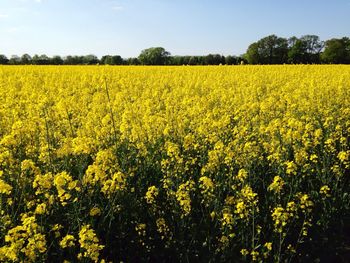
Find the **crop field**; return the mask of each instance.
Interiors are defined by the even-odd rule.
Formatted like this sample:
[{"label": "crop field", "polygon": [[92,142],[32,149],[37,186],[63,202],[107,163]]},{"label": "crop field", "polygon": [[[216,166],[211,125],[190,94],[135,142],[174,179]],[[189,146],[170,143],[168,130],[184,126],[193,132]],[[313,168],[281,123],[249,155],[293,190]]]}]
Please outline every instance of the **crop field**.
[{"label": "crop field", "polygon": [[350,243],[350,66],[315,65],[243,66],[177,66],[170,67],[124,66],[0,66],[0,262],[6,262],[140,262],[298,262],[349,262]]}]

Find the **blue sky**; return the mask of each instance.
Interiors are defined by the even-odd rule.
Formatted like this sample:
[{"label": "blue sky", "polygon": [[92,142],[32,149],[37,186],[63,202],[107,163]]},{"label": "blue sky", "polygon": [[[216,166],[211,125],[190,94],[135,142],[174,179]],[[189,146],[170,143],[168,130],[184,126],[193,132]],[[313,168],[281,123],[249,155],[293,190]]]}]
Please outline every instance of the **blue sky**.
[{"label": "blue sky", "polygon": [[350,36],[350,0],[247,0],[243,1],[227,0],[44,0],[0,0],[0,53],[9,56],[14,54],[21,55],[25,53],[33,54],[62,55],[79,55],[94,54],[100,57],[105,54],[118,54],[124,57],[138,56],[142,49],[154,46],[161,46],[175,55],[202,55],[213,53],[238,55],[243,54],[250,43],[270,34],[275,34],[282,37],[299,36],[307,34],[316,34],[323,40],[335,37]]}]

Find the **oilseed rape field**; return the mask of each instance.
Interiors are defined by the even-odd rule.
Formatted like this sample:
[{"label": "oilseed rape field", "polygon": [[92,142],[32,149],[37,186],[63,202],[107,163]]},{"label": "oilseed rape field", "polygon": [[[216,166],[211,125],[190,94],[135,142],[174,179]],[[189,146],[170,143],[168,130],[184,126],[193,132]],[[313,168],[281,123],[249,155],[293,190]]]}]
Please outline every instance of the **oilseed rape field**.
[{"label": "oilseed rape field", "polygon": [[350,243],[350,66],[315,65],[159,67],[57,66],[0,66],[0,262],[277,262],[347,262]]}]

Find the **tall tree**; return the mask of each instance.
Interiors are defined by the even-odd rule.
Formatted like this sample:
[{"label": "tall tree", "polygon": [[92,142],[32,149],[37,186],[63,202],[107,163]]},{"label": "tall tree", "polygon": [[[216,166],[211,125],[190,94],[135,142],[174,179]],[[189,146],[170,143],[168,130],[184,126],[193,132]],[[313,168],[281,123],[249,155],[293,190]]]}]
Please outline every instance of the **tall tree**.
[{"label": "tall tree", "polygon": [[62,56],[56,55],[54,56],[50,59],[50,64],[57,65],[62,65],[64,62],[62,58],[60,57]]},{"label": "tall tree", "polygon": [[110,65],[120,65],[124,64],[124,61],[121,56],[117,55],[112,56],[110,55],[106,55],[101,58],[101,64]]},{"label": "tall tree", "polygon": [[88,55],[83,56],[82,60],[83,64],[90,65],[98,64],[99,63],[99,59],[97,58],[98,57],[92,54],[90,54]]},{"label": "tall tree", "polygon": [[288,54],[288,62],[291,63],[307,63],[308,61],[307,46],[305,42],[299,39],[294,39],[288,43],[292,43],[289,49]]},{"label": "tall tree", "polygon": [[229,55],[225,57],[225,64],[229,65],[233,65],[237,64],[237,59],[238,61],[237,57]]},{"label": "tall tree", "polygon": [[26,64],[31,64],[31,60],[32,60],[31,56],[28,54],[23,54],[21,57],[21,64],[28,65]]},{"label": "tall tree", "polygon": [[320,63],[320,54],[324,47],[324,42],[320,40],[320,38],[318,36],[314,35],[305,35],[300,38],[300,39],[303,43],[304,46],[305,44],[305,58],[306,62],[304,63]]},{"label": "tall tree", "polygon": [[0,55],[0,64],[5,65],[3,64],[8,64],[9,60],[5,55],[1,54]]},{"label": "tall tree", "polygon": [[269,35],[250,45],[248,48],[245,56],[250,64],[281,64],[287,62],[288,54],[288,43],[287,39],[279,37],[275,35]]},{"label": "tall tree", "polygon": [[325,47],[324,51],[321,55],[321,57],[322,61],[326,63],[343,64],[349,64],[350,62],[350,40],[348,37],[344,37],[340,39],[335,38],[328,40],[325,43]]},{"label": "tall tree", "polygon": [[162,47],[152,47],[142,51],[138,58],[141,64],[146,65],[166,65],[168,61],[168,58],[170,55],[171,54]]},{"label": "tall tree", "polygon": [[17,65],[21,64],[21,60],[19,56],[15,55],[12,55],[8,63],[11,65]]}]

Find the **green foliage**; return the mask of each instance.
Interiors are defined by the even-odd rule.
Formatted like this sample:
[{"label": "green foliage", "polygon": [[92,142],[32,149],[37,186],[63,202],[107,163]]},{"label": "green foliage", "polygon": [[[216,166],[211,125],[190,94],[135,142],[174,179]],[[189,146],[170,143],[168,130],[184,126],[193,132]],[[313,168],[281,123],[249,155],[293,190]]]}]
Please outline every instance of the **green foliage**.
[{"label": "green foliage", "polygon": [[138,58],[141,64],[144,65],[166,65],[169,57],[170,53],[163,48],[161,47],[151,47],[153,48],[149,48],[142,51]]},{"label": "green foliage", "polygon": [[287,62],[288,46],[288,41],[284,38],[278,37],[275,35],[271,35],[261,39],[255,43],[251,44],[248,48],[246,55],[246,58],[250,64],[282,64]]},{"label": "green foliage", "polygon": [[350,62],[350,40],[348,37],[344,37],[340,39],[334,38],[327,41],[326,41],[325,45],[325,49],[321,56],[322,60],[326,63],[343,64],[349,64]]}]

